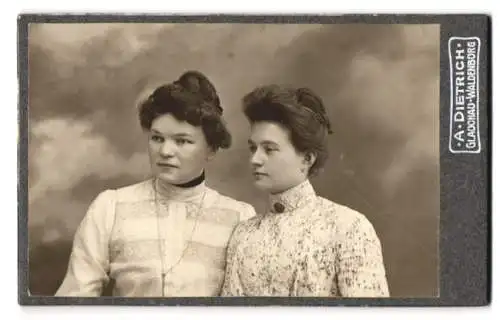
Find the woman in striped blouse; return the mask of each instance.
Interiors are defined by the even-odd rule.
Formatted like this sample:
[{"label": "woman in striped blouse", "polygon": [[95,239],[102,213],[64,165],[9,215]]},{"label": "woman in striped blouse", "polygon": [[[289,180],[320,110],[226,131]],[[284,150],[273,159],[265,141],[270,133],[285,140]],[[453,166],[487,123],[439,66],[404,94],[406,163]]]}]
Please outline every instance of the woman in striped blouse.
[{"label": "woman in striped blouse", "polygon": [[113,296],[157,297],[172,296],[215,296],[220,294],[223,282],[228,240],[236,224],[253,216],[255,212],[251,205],[220,194],[205,184],[204,168],[220,148],[229,148],[232,139],[224,124],[219,98],[214,87],[204,75],[195,71],[188,71],[173,83],[158,87],[139,107],[140,124],[148,135],[148,142],[153,178],[133,185],[113,190],[105,190],[94,199],[76,233],[66,275],[56,294],[58,296],[101,296],[105,285],[113,280]]}]

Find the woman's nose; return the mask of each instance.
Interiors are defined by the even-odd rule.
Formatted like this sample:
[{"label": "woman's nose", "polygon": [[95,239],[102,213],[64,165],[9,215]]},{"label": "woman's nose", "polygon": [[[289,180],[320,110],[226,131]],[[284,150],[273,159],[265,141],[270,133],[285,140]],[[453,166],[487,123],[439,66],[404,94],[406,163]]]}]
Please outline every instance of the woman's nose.
[{"label": "woman's nose", "polygon": [[175,150],[173,149],[175,148],[174,144],[169,142],[170,141],[166,141],[161,145],[160,150],[160,155],[164,157],[168,157],[173,155]]},{"label": "woman's nose", "polygon": [[262,152],[261,152],[258,150],[252,154],[252,155],[250,159],[251,164],[254,166],[261,166],[263,162]]}]

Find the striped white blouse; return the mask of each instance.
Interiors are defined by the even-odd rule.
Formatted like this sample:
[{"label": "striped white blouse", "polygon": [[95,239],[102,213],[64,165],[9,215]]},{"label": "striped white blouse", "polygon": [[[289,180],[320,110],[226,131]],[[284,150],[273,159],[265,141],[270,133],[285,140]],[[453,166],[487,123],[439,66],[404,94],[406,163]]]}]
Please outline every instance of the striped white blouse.
[{"label": "striped white blouse", "polygon": [[114,190],[107,190],[99,194],[93,202],[76,232],[67,272],[55,296],[100,296],[104,286],[110,279],[114,279],[113,296],[136,297],[215,296],[219,295],[223,284],[227,245],[234,228],[239,222],[246,220],[255,215],[255,211],[251,205],[220,194],[203,183],[191,188],[170,187],[156,191],[154,180],[148,180],[137,184]]}]

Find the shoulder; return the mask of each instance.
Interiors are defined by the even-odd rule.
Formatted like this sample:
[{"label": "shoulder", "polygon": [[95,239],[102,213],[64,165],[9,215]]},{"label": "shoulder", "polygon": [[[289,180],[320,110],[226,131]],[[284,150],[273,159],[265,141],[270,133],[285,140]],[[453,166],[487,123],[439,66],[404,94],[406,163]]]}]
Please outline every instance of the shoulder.
[{"label": "shoulder", "polygon": [[148,181],[143,181],[141,182],[126,186],[117,188],[111,188],[105,189],[99,193],[97,195],[91,202],[87,215],[91,216],[95,216],[95,218],[102,219],[115,211],[116,204],[120,202],[135,201],[139,198],[147,198],[151,193],[148,187]]},{"label": "shoulder", "polygon": [[255,215],[251,217],[238,223],[234,230],[232,235],[233,241],[238,242],[246,239],[250,234],[254,233],[261,223],[262,217],[261,215]]},{"label": "shoulder", "polygon": [[141,181],[133,184],[113,189],[109,189],[106,191],[110,194],[114,194],[117,202],[137,201],[139,199],[146,199],[153,198],[154,194],[152,180],[148,178],[148,180]]},{"label": "shoulder", "polygon": [[375,235],[375,231],[373,225],[367,217],[366,215],[350,207],[320,197],[319,200],[322,210],[321,211],[329,223],[334,227],[337,234],[345,234],[359,233]]},{"label": "shoulder", "polygon": [[214,201],[212,206],[216,209],[233,213],[239,217],[238,221],[244,221],[249,219],[256,215],[254,207],[250,204],[246,202],[239,200],[233,198],[223,194],[211,188],[207,188],[212,195],[215,201]]}]

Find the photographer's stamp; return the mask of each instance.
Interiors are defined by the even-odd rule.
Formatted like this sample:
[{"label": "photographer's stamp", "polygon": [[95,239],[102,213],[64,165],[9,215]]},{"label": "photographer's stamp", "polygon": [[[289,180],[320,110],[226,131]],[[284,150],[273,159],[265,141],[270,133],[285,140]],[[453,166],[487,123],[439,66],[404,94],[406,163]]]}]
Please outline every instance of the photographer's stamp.
[{"label": "photographer's stamp", "polygon": [[478,37],[450,37],[449,42],[450,82],[450,127],[449,148],[452,153],[479,153],[481,150],[481,144],[479,132],[479,82],[480,52],[481,42]]}]

